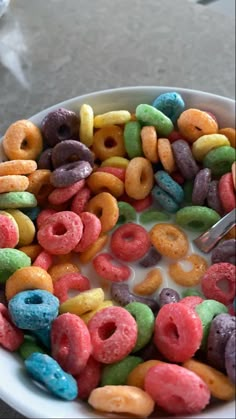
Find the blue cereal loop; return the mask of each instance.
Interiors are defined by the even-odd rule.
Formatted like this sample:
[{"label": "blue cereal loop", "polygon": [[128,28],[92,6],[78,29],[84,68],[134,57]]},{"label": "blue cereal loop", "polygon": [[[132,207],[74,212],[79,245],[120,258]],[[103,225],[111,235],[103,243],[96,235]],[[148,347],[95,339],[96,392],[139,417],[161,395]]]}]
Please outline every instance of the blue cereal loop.
[{"label": "blue cereal loop", "polygon": [[184,101],[182,97],[179,93],[175,92],[168,92],[170,93],[166,93],[162,94],[155,99],[152,105],[154,107],[165,114],[166,116],[170,118],[173,123],[175,123],[180,115],[185,109],[185,105]]},{"label": "blue cereal loop", "polygon": [[157,183],[160,188],[166,192],[179,204],[183,203],[184,197],[184,193],[183,189],[178,183],[173,180],[171,176],[166,172],[162,170],[156,172],[154,176]]},{"label": "blue cereal loop", "polygon": [[34,336],[36,337],[38,341],[40,341],[46,348],[50,349],[51,347],[51,324],[46,327],[42,329],[38,329],[33,331]]},{"label": "blue cereal loop", "polygon": [[76,381],[71,374],[66,373],[55,360],[51,357],[45,354],[35,352],[28,357],[25,361],[25,366],[27,371],[31,376],[35,380],[45,385],[45,387],[55,395],[63,399],[68,400],[74,400],[78,395],[78,389]]},{"label": "blue cereal loop", "polygon": [[152,192],[151,193],[155,201],[165,210],[170,213],[175,213],[178,211],[179,207],[178,205],[170,195],[164,191],[158,186],[156,184],[152,190]]},{"label": "blue cereal loop", "polygon": [[58,315],[59,303],[59,299],[48,291],[38,290],[34,290],[24,291],[17,294],[9,301],[8,307],[12,320],[16,326],[22,329],[34,330],[46,328]]}]

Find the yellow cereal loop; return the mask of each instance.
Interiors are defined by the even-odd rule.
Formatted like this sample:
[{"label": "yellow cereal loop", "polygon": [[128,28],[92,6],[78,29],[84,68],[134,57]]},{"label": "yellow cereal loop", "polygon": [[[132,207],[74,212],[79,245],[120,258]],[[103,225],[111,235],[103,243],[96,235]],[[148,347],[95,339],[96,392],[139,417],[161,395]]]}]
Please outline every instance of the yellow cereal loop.
[{"label": "yellow cereal loop", "polygon": [[215,133],[215,134],[204,135],[200,137],[193,143],[192,147],[192,151],[193,155],[196,160],[201,161],[203,160],[207,153],[213,149],[223,146],[230,146],[230,142],[226,136],[224,135]]},{"label": "yellow cereal loop", "polygon": [[221,372],[210,366],[200,362],[193,359],[190,359],[183,364],[183,368],[184,367],[193,372],[201,378],[207,385],[213,397],[223,400],[227,401],[233,399],[235,395],[235,386],[231,382],[228,377]]},{"label": "yellow cereal loop", "polygon": [[106,234],[102,235],[83,252],[79,254],[79,261],[83,264],[85,264],[91,261],[94,256],[100,251],[102,250],[102,249],[106,244],[108,240],[108,235],[104,235]]},{"label": "yellow cereal loop", "polygon": [[60,313],[64,313],[68,312],[80,316],[86,313],[96,309],[104,300],[104,291],[100,288],[95,288],[90,290],[82,292],[76,296],[69,299],[60,305]]},{"label": "yellow cereal loop", "polygon": [[54,282],[58,280],[58,279],[68,273],[78,272],[80,271],[78,266],[72,263],[64,262],[56,264],[49,268],[48,273],[51,275],[53,283]]},{"label": "yellow cereal loop", "polygon": [[120,124],[124,124],[129,121],[130,121],[131,117],[131,113],[125,110],[119,110],[117,111],[112,111],[102,114],[98,115],[94,117],[94,127],[97,128],[101,128],[107,125]]},{"label": "yellow cereal loop", "polygon": [[21,291],[38,289],[45,290],[53,294],[53,285],[51,277],[45,270],[39,267],[33,266],[27,267],[21,268],[17,270],[7,279],[6,284],[5,292],[7,300],[10,300],[15,295]]},{"label": "yellow cereal loop", "polygon": [[16,209],[8,209],[7,211],[15,220],[18,226],[19,232],[19,239],[18,246],[25,246],[29,245],[33,242],[35,235],[35,228],[34,224],[30,218],[25,214],[21,211]]},{"label": "yellow cereal loop", "polygon": [[96,313],[104,308],[108,307],[113,306],[113,302],[110,300],[105,300],[100,304],[99,304],[97,308],[93,310],[89,311],[89,312],[80,316],[83,321],[84,321],[87,325],[90,320]]},{"label": "yellow cereal loop", "polygon": [[17,192],[24,191],[28,188],[29,182],[28,178],[26,176],[18,175],[7,175],[5,176],[0,176],[0,193],[13,192]]},{"label": "yellow cereal loop", "polygon": [[41,252],[43,250],[41,246],[37,244],[33,244],[25,246],[24,246],[17,249],[23,252],[28,256],[30,257],[32,264],[34,261]]},{"label": "yellow cereal loop", "polygon": [[93,140],[93,136],[94,118],[94,114],[93,110],[91,106],[87,104],[83,104],[80,109],[80,141],[86,145],[88,147],[92,146]]},{"label": "yellow cereal loop", "polygon": [[129,163],[129,160],[123,157],[116,156],[108,158],[101,163],[101,167],[110,167],[121,168],[126,169]]},{"label": "yellow cereal loop", "polygon": [[144,389],[144,382],[146,374],[151,367],[158,365],[163,364],[163,362],[158,360],[148,360],[136,366],[128,375],[126,384],[130,386],[140,387],[138,388]]},{"label": "yellow cereal loop", "polygon": [[207,261],[202,257],[196,254],[191,254],[182,260],[183,265],[186,262],[191,264],[192,266],[190,270],[185,270],[180,261],[173,263],[169,265],[169,274],[172,279],[178,284],[186,287],[195,286],[199,284],[203,275],[206,271],[208,267]]},{"label": "yellow cereal loop", "polygon": [[154,268],[147,273],[143,281],[135,285],[133,289],[134,293],[141,295],[150,295],[154,293],[160,286],[162,283],[162,274],[160,269],[158,268]]}]

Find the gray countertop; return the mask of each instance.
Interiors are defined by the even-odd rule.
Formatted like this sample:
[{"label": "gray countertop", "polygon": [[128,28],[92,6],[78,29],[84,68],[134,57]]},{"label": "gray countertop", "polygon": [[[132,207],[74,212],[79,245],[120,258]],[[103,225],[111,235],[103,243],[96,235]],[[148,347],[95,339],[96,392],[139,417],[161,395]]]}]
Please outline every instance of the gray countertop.
[{"label": "gray countertop", "polygon": [[[10,123],[21,118],[27,118],[44,108],[71,97],[101,89],[124,86],[145,85],[164,85],[193,88],[231,97],[235,96],[235,23],[233,19],[209,10],[204,6],[194,4],[187,0],[27,0],[12,0],[8,13],[0,19],[0,138]],[[18,418],[23,417],[0,402],[0,418]]]}]

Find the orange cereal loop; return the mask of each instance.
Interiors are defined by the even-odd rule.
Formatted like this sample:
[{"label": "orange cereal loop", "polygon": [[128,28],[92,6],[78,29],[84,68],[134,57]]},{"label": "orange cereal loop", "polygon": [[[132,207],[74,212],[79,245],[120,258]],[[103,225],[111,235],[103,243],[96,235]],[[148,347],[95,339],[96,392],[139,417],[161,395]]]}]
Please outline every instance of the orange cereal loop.
[{"label": "orange cereal loop", "polygon": [[102,192],[90,199],[87,204],[85,210],[94,214],[100,219],[102,229],[101,230],[102,233],[108,232],[114,227],[118,220],[119,216],[119,210],[116,198],[111,195],[110,193],[106,192]]},{"label": "orange cereal loop", "polygon": [[187,141],[193,142],[203,135],[209,134],[213,134],[218,132],[218,125],[216,121],[206,112],[198,109],[190,108],[183,112],[182,113],[177,121],[178,128],[180,132],[184,137]]},{"label": "orange cereal loop", "polygon": [[228,233],[224,236],[224,240],[235,239],[236,239],[236,226],[235,226],[231,228]]},{"label": "orange cereal loop", "polygon": [[166,223],[161,223],[153,226],[150,232],[150,238],[151,242],[158,252],[164,256],[174,259],[179,259],[185,256],[188,250],[189,245],[187,237],[185,233],[178,227],[174,225]]},{"label": "orange cereal loop", "polygon": [[130,121],[136,121],[137,119],[135,113],[131,113],[131,116]]},{"label": "orange cereal loop", "polygon": [[18,175],[7,175],[5,176],[0,176],[0,193],[13,192],[11,191],[16,192],[25,191],[27,188],[29,184],[29,180],[26,176]]},{"label": "orange cereal loop", "polygon": [[158,365],[165,363],[164,362],[157,360],[148,360],[136,366],[129,374],[127,378],[126,384],[130,386],[140,387],[138,388],[144,389],[144,383],[146,374],[151,367]]},{"label": "orange cereal loop", "polygon": [[31,262],[35,262],[34,261],[41,252],[43,250],[41,246],[37,244],[30,244],[32,245],[23,246],[18,249],[19,250],[23,252],[28,256],[30,257],[31,261]]},{"label": "orange cereal loop", "polygon": [[190,262],[192,266],[191,270],[186,270],[181,266],[180,261],[169,265],[169,275],[177,284],[188,287],[195,286],[199,284],[203,275],[206,271],[208,267],[207,260],[196,254],[192,254],[184,258],[182,262]]},{"label": "orange cereal loop", "polygon": [[157,142],[157,148],[160,160],[164,168],[168,173],[172,173],[176,170],[176,166],[174,156],[171,145],[170,141],[166,138],[159,138]]},{"label": "orange cereal loop", "polygon": [[57,281],[58,279],[68,273],[79,272],[80,272],[80,270],[78,266],[72,263],[64,262],[65,263],[60,263],[52,266],[52,267],[49,268],[48,272],[51,277],[53,282]]},{"label": "orange cereal loop", "polygon": [[83,252],[79,254],[79,261],[83,264],[85,264],[91,261],[96,254],[101,251],[106,244],[108,240],[108,235],[101,235],[100,237]]},{"label": "orange cereal loop", "polygon": [[9,159],[14,160],[22,159],[25,160],[36,160],[39,155],[42,151],[43,147],[43,141],[40,129],[29,120],[19,120],[9,126],[7,130],[3,139],[3,148],[6,155]]},{"label": "orange cereal loop", "polygon": [[154,293],[155,293],[162,283],[162,274],[160,269],[158,268],[154,268],[147,273],[143,281],[135,285],[133,289],[134,293],[141,295],[150,295]]},{"label": "orange cereal loop", "polygon": [[125,190],[128,196],[135,199],[142,199],[146,198],[149,194],[153,186],[154,182],[154,178],[152,165],[148,159],[141,157],[135,157],[130,161],[126,170],[125,179]]},{"label": "orange cereal loop", "polygon": [[144,155],[147,159],[153,163],[154,163],[158,162],[159,158],[157,148],[157,135],[156,130],[154,126],[144,126],[141,130],[141,135],[142,147]]},{"label": "orange cereal loop", "polygon": [[56,258],[59,264],[60,263],[64,263],[71,262],[72,256],[72,255],[73,254],[69,253],[65,255],[57,255]]},{"label": "orange cereal loop", "polygon": [[50,181],[51,170],[41,169],[37,169],[34,173],[30,174],[28,178],[29,180],[29,185],[27,191],[33,193],[35,196],[39,205],[40,205],[44,204],[47,199],[48,195],[51,193],[54,188],[51,184]]},{"label": "orange cereal loop", "polygon": [[219,130],[218,133],[221,134],[225,135],[228,139],[229,140],[232,147],[236,148],[236,130],[233,128],[223,128]]},{"label": "orange cereal loop", "polygon": [[96,131],[93,138],[93,150],[97,158],[102,161],[107,159],[111,157],[118,156],[122,157],[125,156],[126,152],[124,144],[123,131],[119,126],[113,125],[109,125],[101,128]]},{"label": "orange cereal loop", "polygon": [[10,160],[12,161],[8,161],[0,163],[0,176],[11,175],[27,175],[33,172],[37,169],[37,163],[33,160]]},{"label": "orange cereal loop", "polygon": [[18,293],[22,291],[28,290],[39,289],[47,291],[53,294],[53,284],[51,276],[44,269],[34,266],[30,266],[32,267],[27,267],[21,268],[17,270],[7,279],[6,284],[5,292],[7,300],[9,300],[13,297]]},{"label": "orange cereal loop", "polygon": [[93,172],[87,179],[87,184],[90,189],[93,193],[93,194],[97,194],[103,192],[108,192],[110,193],[117,198],[121,196],[124,192],[124,184],[118,177],[113,175],[113,174],[102,172]]}]

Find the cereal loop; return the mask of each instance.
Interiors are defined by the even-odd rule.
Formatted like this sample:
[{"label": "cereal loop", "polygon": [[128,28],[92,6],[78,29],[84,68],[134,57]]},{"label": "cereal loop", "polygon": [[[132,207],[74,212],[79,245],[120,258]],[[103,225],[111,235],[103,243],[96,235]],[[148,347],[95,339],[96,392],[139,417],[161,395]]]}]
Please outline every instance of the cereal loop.
[{"label": "cereal loop", "polygon": [[10,160],[12,161],[1,162],[0,165],[0,176],[11,175],[27,175],[33,172],[37,169],[37,163],[33,160]]},{"label": "cereal loop", "polygon": [[110,300],[104,300],[103,302],[98,305],[95,309],[88,312],[80,316],[83,321],[87,324],[97,312],[107,307],[109,307],[113,306],[113,302]]},{"label": "cereal loop", "polygon": [[101,167],[106,167],[108,166],[113,167],[126,169],[129,163],[129,161],[128,159],[123,157],[115,156],[116,157],[111,157],[105,160],[101,163]]},{"label": "cereal loop", "polygon": [[18,175],[7,175],[5,176],[0,176],[0,193],[2,193],[14,191],[24,191],[28,188],[29,182],[28,178],[26,176]]},{"label": "cereal loop", "polygon": [[29,175],[29,185],[27,189],[27,191],[35,195],[36,198],[39,205],[44,204],[47,199],[47,198],[54,188],[53,187],[50,182],[50,177],[51,173],[49,170],[43,169],[39,169]]},{"label": "cereal loop", "polygon": [[[173,264],[169,264],[169,274],[172,279],[178,284],[184,286],[189,287],[197,285],[200,283],[201,278],[206,271],[208,267],[206,260],[197,254],[193,254],[186,257],[183,261],[179,261]],[[189,270],[185,270],[181,262],[186,262],[191,264],[192,268]]]},{"label": "cereal loop", "polygon": [[178,128],[180,132],[188,141],[193,142],[203,135],[210,134],[214,134],[218,132],[218,125],[216,121],[206,112],[202,111],[198,109],[190,108],[182,113],[179,118],[177,122]]},{"label": "cereal loop", "polygon": [[103,192],[108,192],[117,198],[121,196],[124,192],[124,183],[116,176],[110,173],[100,172],[93,172],[87,179],[87,184],[90,189],[93,193],[93,194],[97,194]]},{"label": "cereal loop", "polygon": [[204,135],[200,137],[193,143],[192,150],[193,155],[196,160],[201,161],[203,160],[207,153],[213,149],[223,146],[229,146],[230,144],[228,138],[224,135],[218,133],[214,134]]},{"label": "cereal loop", "polygon": [[153,178],[153,171],[151,163],[146,159],[142,157],[136,157],[131,160],[126,170],[125,183],[125,190],[127,194],[132,198],[139,200],[139,199],[143,199],[148,196],[153,186],[154,181]]},{"label": "cereal loop", "polygon": [[188,250],[189,245],[187,237],[185,233],[180,229],[178,227],[168,223],[164,224],[160,223],[155,225],[150,232],[150,236],[151,242],[158,252],[164,256],[169,257],[175,259],[179,259],[185,256]]},{"label": "cereal loop", "polygon": [[105,126],[110,125],[117,124],[117,125],[121,124],[125,124],[127,122],[131,119],[131,113],[125,110],[120,110],[118,111],[112,111],[102,114],[98,115],[94,117],[94,127],[97,128],[101,128]]},{"label": "cereal loop", "polygon": [[159,138],[157,142],[157,148],[160,160],[165,170],[169,173],[175,172],[176,168],[175,160],[172,149],[170,141],[166,138]]},{"label": "cereal loop", "polygon": [[30,244],[32,245],[23,246],[18,249],[19,251],[23,252],[28,256],[30,257],[31,261],[31,262],[35,262],[34,261],[41,252],[42,251],[42,247],[40,245],[36,244]]},{"label": "cereal loop", "polygon": [[236,130],[233,128],[223,128],[219,130],[218,133],[226,136],[230,142],[231,146],[235,148],[236,146]]},{"label": "cereal loop", "polygon": [[120,127],[113,125],[108,125],[96,131],[93,138],[93,150],[97,158],[103,161],[111,157],[115,157],[116,156],[121,157],[125,156],[126,151],[124,145],[123,131]]},{"label": "cereal loop", "polygon": [[119,210],[116,198],[111,195],[110,193],[106,192],[102,192],[97,195],[88,201],[86,207],[86,211],[90,212],[96,215],[100,219],[101,225],[101,232],[103,233],[107,232],[112,229],[115,225],[118,219],[119,215]]},{"label": "cereal loop", "polygon": [[11,215],[12,215],[16,222],[18,226],[19,232],[19,239],[18,246],[25,246],[29,245],[33,242],[35,234],[35,228],[34,224],[28,216],[21,211],[14,209],[10,209],[6,211]]},{"label": "cereal loop", "polygon": [[146,374],[151,367],[162,364],[162,361],[156,360],[149,360],[145,362],[143,362],[135,367],[129,374],[127,378],[127,385],[138,387],[142,389],[144,389],[144,383]]},{"label": "cereal loop", "polygon": [[7,157],[11,160],[19,160],[17,159],[26,160],[36,160],[43,148],[43,141],[40,129],[29,120],[19,120],[9,126],[7,130],[3,139],[3,145],[4,151]]},{"label": "cereal loop", "polygon": [[78,266],[72,263],[61,263],[54,265],[49,269],[48,273],[49,273],[51,277],[53,282],[57,281],[60,278],[67,274],[71,273],[75,273],[79,272],[79,270]]},{"label": "cereal loop", "polygon": [[155,293],[162,283],[162,274],[160,269],[158,268],[154,268],[147,273],[144,279],[140,283],[136,284],[134,288],[133,289],[134,293],[145,296],[148,295]]},{"label": "cereal loop", "polygon": [[80,127],[79,131],[80,141],[88,147],[90,147],[93,143],[93,125],[94,115],[93,110],[91,106],[87,104],[83,104],[80,109]]},{"label": "cereal loop", "polygon": [[81,292],[77,296],[70,298],[60,305],[60,313],[66,313],[68,312],[80,316],[88,312],[97,308],[104,300],[104,291],[100,288],[93,288],[93,289]]},{"label": "cereal loop", "polygon": [[157,148],[157,134],[154,126],[145,126],[141,129],[141,133],[142,147],[145,158],[146,158],[153,163],[154,163],[158,162],[159,158]]},{"label": "cereal loop", "polygon": [[79,261],[83,264],[85,264],[91,261],[96,254],[101,251],[106,244],[108,240],[108,235],[105,235],[103,234],[92,244],[84,251],[83,252],[79,254]]}]

